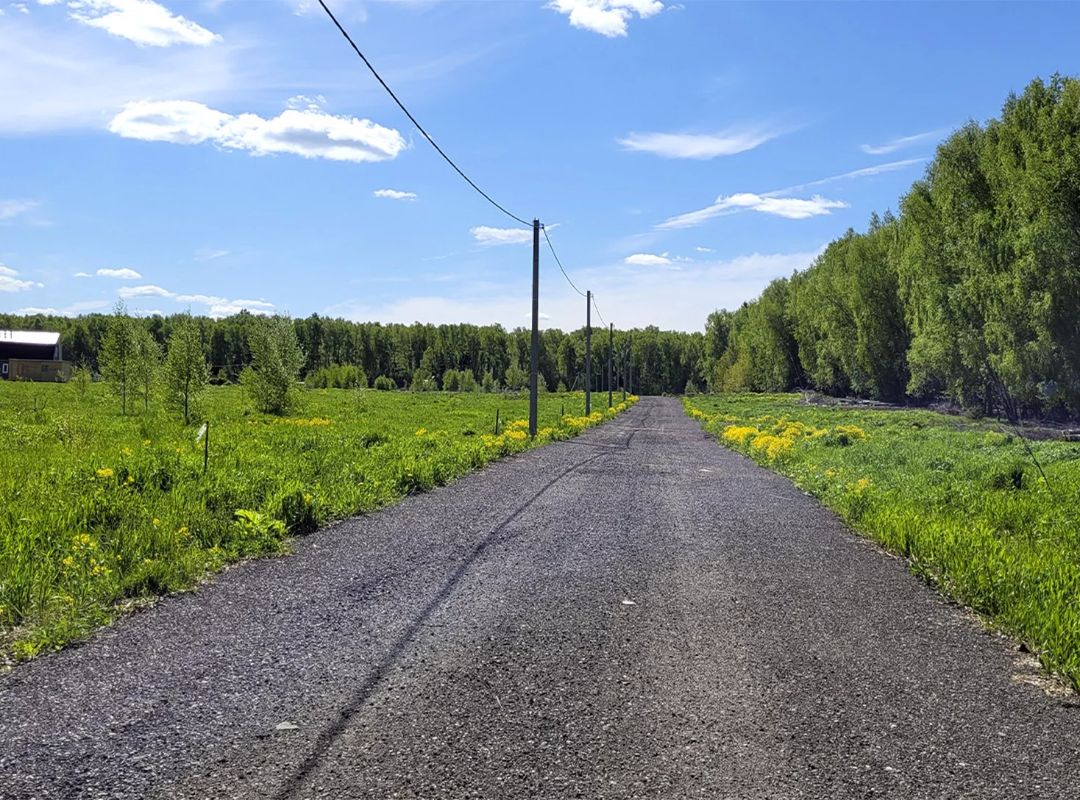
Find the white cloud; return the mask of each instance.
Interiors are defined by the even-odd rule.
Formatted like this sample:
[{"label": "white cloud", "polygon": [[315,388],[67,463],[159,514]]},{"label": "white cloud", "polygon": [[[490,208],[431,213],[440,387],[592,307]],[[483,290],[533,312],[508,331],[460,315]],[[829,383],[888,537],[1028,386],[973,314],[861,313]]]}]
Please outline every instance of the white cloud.
[{"label": "white cloud", "polygon": [[177,293],[156,285],[120,287],[118,294],[125,299],[144,297],[157,297],[168,298],[179,304],[186,305],[193,304],[207,306],[207,315],[217,318],[233,315],[245,310],[253,314],[267,315],[273,313],[274,304],[264,299],[241,299],[231,300],[224,297],[199,293]]},{"label": "white cloud", "polygon": [[711,253],[713,252],[713,249],[711,248],[700,246],[695,247],[696,252],[704,254]]},{"label": "white cloud", "polygon": [[915,165],[924,163],[929,159],[922,157],[884,163],[854,170],[786,188],[769,194],[783,194],[829,183],[842,180],[853,179],[868,177],[899,170]]},{"label": "white cloud", "polygon": [[85,272],[78,272],[74,274],[74,277],[79,278],[92,278],[93,274]]},{"label": "white cloud", "polygon": [[658,0],[552,0],[547,7],[568,16],[571,26],[591,31],[610,38],[627,36],[627,24],[635,14],[643,20],[664,10],[664,4]]},{"label": "white cloud", "polygon": [[248,113],[233,115],[213,109],[201,103],[183,100],[129,102],[108,124],[109,131],[127,138],[183,144],[196,144],[209,141],[223,148],[244,150],[258,156],[287,152],[307,158],[323,158],[336,161],[375,162],[393,159],[409,145],[397,130],[381,126],[369,120],[330,115],[317,108],[303,110],[289,109],[270,119]]},{"label": "white cloud", "polygon": [[142,285],[138,286],[129,286],[121,287],[118,292],[119,296],[123,298],[128,298],[152,296],[167,297],[173,297],[175,294],[157,285]]},{"label": "white cloud", "polygon": [[373,197],[397,200],[406,200],[411,201],[417,199],[417,195],[413,192],[403,191],[392,189],[378,189],[373,192]]},{"label": "white cloud", "polygon": [[644,253],[638,253],[626,257],[623,262],[628,265],[647,266],[666,266],[672,263],[671,259],[665,254],[659,255]]},{"label": "white cloud", "polygon": [[102,29],[112,35],[130,40],[140,46],[166,47],[176,44],[206,46],[223,40],[219,35],[169,10],[153,0],[72,0],[68,5],[72,19],[85,25]]},{"label": "white cloud", "polygon": [[876,145],[863,144],[860,148],[863,152],[873,155],[881,155],[890,153],[940,137],[947,133],[948,129],[937,129],[921,133],[892,139],[882,144]]},{"label": "white cloud", "polygon": [[4,292],[11,293],[30,290],[36,288],[42,288],[44,285],[38,282],[20,279],[18,278],[19,272],[1,263],[0,264],[0,292]]},{"label": "white cloud", "polygon": [[126,280],[137,280],[142,278],[141,274],[133,269],[125,268],[121,268],[113,269],[105,268],[96,270],[96,275],[100,277],[105,277]]},{"label": "white cloud", "polygon": [[782,130],[761,126],[744,126],[730,128],[710,134],[668,133],[659,132],[641,133],[632,132],[618,141],[626,150],[651,153],[666,158],[674,158],[706,160],[723,156],[728,156],[751,150],[782,134]]},{"label": "white cloud", "polygon": [[231,251],[222,249],[203,248],[195,252],[195,259],[199,261],[209,261],[224,257],[230,254]]},{"label": "white cloud", "polygon": [[208,315],[215,318],[219,318],[234,315],[244,311],[257,315],[268,315],[272,313],[274,308],[274,304],[261,300],[234,300],[211,305],[208,311]]},{"label": "white cloud", "polygon": [[38,207],[39,205],[38,201],[16,200],[0,200],[0,221],[6,221],[11,220],[21,215]]},{"label": "white cloud", "polygon": [[[493,245],[516,244],[531,242],[533,233],[531,229],[521,228],[498,228],[486,226],[476,226],[469,230],[477,243],[484,245]],[[555,227],[548,225],[548,229]]]},{"label": "white cloud", "polygon": [[62,308],[29,306],[17,309],[14,313],[20,315],[33,315],[38,314],[50,316],[56,316],[73,317],[86,312],[104,309],[109,305],[106,300],[78,301]]},{"label": "white cloud", "polygon": [[829,215],[833,209],[845,208],[849,205],[842,201],[832,200],[816,195],[808,199],[775,196],[770,194],[762,195],[751,193],[739,193],[726,196],[722,195],[711,205],[705,208],[671,217],[655,227],[662,229],[676,229],[694,227],[716,217],[750,210],[791,219],[806,219],[814,216]]}]

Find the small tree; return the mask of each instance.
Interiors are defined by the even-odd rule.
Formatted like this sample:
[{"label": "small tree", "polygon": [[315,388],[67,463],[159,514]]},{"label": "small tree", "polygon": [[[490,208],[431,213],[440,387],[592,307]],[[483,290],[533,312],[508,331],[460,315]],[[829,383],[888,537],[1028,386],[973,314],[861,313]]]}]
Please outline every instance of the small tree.
[{"label": "small tree", "polygon": [[442,380],[442,389],[445,391],[451,391],[455,392],[460,390],[460,373],[455,369],[448,369],[443,373]]},{"label": "small tree", "polygon": [[528,385],[529,377],[525,370],[516,362],[512,362],[506,372],[506,385],[508,389],[516,391],[525,389]]},{"label": "small tree", "polygon": [[384,375],[376,376],[374,383],[374,389],[382,391],[394,391],[397,387],[394,381],[390,378]]},{"label": "small tree", "polygon": [[120,300],[114,308],[114,313],[108,320],[98,360],[101,373],[121,399],[122,413],[127,415],[127,398],[137,384],[138,376],[136,366],[138,352],[136,323],[127,313],[124,303]]},{"label": "small tree", "polygon": [[484,373],[481,384],[482,391],[486,393],[491,393],[497,391],[498,385],[491,371],[490,370]]},{"label": "small tree", "polygon": [[292,321],[286,317],[275,317],[267,319],[260,319],[252,328],[250,336],[251,366],[245,370],[240,379],[258,409],[264,413],[281,414],[285,413],[294,400],[298,374],[304,362],[304,355],[300,348]]},{"label": "small tree", "polygon": [[148,410],[150,397],[161,363],[161,349],[158,343],[147,329],[137,322],[134,322],[134,360],[133,364],[135,384],[142,394],[144,401],[144,411]]},{"label": "small tree", "polygon": [[206,361],[199,327],[190,314],[185,314],[177,322],[169,339],[164,371],[164,382],[168,400],[172,406],[182,409],[185,425],[189,424],[193,403],[209,382],[210,371]]},{"label": "small tree", "polygon": [[471,369],[464,369],[459,371],[458,381],[459,387],[459,391],[468,392],[474,392],[478,389],[475,378]]}]

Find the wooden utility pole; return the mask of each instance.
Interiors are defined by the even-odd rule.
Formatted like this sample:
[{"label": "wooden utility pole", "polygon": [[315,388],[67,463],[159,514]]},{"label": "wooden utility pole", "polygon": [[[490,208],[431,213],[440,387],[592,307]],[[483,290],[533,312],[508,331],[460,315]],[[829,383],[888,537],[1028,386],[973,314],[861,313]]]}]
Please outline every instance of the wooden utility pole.
[{"label": "wooden utility pole", "polygon": [[537,435],[538,412],[539,327],[539,277],[540,223],[538,219],[534,219],[533,226],[533,262],[532,285],[532,320],[531,343],[530,374],[529,434],[533,438]]},{"label": "wooden utility pole", "polygon": [[585,387],[585,415],[589,416],[591,412],[591,304],[591,291],[587,291],[587,308],[585,338],[585,370],[586,374]]},{"label": "wooden utility pole", "polygon": [[613,323],[609,324],[609,341],[608,364],[608,406],[610,409],[613,405]]},{"label": "wooden utility pole", "polygon": [[627,350],[625,344],[623,349],[622,370],[621,374],[622,380],[622,401],[625,402],[627,394]]}]

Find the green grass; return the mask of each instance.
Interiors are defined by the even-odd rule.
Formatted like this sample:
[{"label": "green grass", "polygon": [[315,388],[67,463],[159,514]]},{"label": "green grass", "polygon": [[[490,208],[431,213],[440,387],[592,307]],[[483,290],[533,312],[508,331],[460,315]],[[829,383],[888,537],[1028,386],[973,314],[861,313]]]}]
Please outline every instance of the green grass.
[{"label": "green grass", "polygon": [[[528,396],[329,390],[305,391],[293,416],[277,418],[254,413],[238,387],[213,388],[202,398],[203,419],[210,419],[209,470],[203,474],[203,444],[195,442],[196,426],[185,428],[175,416],[156,409],[123,417],[107,387],[0,382],[0,662],[28,658],[81,637],[125,610],[164,593],[190,588],[208,573],[238,559],[287,551],[289,535],[311,530],[329,521],[383,507],[409,494],[430,490],[500,457],[574,434],[604,419],[604,413],[582,418],[583,395],[541,395],[537,440],[527,438]],[[503,419],[499,437],[492,435],[497,409]]]},{"label": "green grass", "polygon": [[914,570],[1028,645],[1048,669],[1058,671],[1080,689],[1080,444],[1050,441],[1030,444],[1050,483],[1045,483],[1021,439],[991,423],[978,423],[929,412],[871,411],[816,407],[803,404],[797,395],[737,395],[693,397],[685,401],[688,412],[722,443],[783,474],[845,519],[854,529],[908,559]]}]

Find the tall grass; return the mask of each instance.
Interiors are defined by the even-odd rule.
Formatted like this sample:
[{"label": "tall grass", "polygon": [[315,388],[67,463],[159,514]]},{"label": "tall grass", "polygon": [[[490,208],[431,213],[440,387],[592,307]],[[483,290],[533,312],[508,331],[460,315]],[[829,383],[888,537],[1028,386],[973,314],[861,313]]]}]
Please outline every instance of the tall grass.
[{"label": "tall grass", "polygon": [[[534,441],[526,435],[526,396],[421,394],[336,389],[304,391],[297,414],[286,419],[253,413],[237,387],[211,388],[203,398],[203,419],[210,420],[209,469],[203,473],[204,442],[195,442],[196,426],[184,427],[175,416],[157,412],[123,416],[104,386],[4,383],[0,385],[0,652],[0,661],[27,658],[85,635],[128,607],[160,594],[191,587],[205,574],[239,558],[286,551],[289,534],[307,532],[331,520],[380,508],[410,493],[427,491],[500,457],[575,434],[624,408],[584,418],[582,395],[543,395],[540,400],[540,433]],[[496,437],[493,428],[497,409],[504,424]]]},{"label": "tall grass", "polygon": [[1007,631],[1022,639],[1049,669],[1059,671],[1080,689],[1080,445],[1058,441],[1035,442],[1030,445],[1049,483],[1043,479],[1023,441],[989,423],[977,423],[928,412],[866,411],[805,406],[793,395],[740,395],[699,397],[684,402],[688,411],[724,444],[785,475],[839,514],[854,528],[908,559],[914,570]]}]

